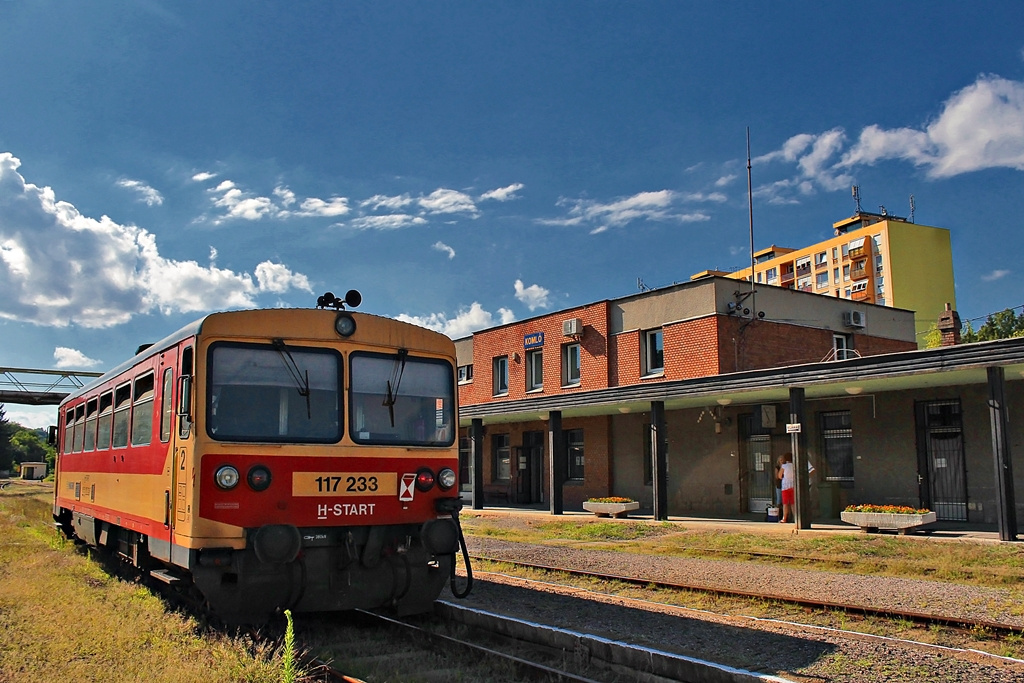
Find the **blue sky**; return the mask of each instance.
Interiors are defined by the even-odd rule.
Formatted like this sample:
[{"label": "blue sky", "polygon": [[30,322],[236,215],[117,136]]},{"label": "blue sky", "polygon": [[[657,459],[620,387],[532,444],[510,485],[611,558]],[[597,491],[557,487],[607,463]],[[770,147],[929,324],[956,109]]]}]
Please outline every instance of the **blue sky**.
[{"label": "blue sky", "polygon": [[[672,284],[706,268],[735,269],[749,263],[745,131],[750,127],[753,162],[755,246],[802,246],[831,236],[831,223],[854,213],[850,185],[859,184],[864,209],[906,216],[914,194],[917,222],[952,229],[958,307],[964,320],[1024,304],[1021,276],[1024,169],[1024,3],[968,3],[666,2],[95,2],[3,0],[0,11],[0,366],[102,370],[208,311],[240,307],[313,306],[318,293],[360,289],[366,312],[415,320],[459,338],[479,328],[636,291],[638,277],[650,288]],[[50,423],[56,411],[7,405],[8,416],[28,424]]]}]

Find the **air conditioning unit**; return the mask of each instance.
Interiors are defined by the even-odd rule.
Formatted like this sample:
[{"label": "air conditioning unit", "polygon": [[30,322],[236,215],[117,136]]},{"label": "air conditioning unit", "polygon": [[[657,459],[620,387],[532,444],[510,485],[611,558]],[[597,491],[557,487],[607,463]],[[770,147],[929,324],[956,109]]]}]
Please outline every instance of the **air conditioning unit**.
[{"label": "air conditioning unit", "polygon": [[583,321],[578,318],[563,320],[563,336],[575,337],[583,334]]},{"label": "air conditioning unit", "polygon": [[864,328],[866,324],[864,312],[860,311],[852,310],[843,312],[843,322],[845,326],[852,328]]}]

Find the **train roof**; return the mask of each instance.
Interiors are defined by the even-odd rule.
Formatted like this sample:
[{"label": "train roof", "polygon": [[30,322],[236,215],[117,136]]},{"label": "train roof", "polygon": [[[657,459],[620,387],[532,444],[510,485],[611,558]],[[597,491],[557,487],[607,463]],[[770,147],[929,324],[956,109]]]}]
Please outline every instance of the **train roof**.
[{"label": "train roof", "polygon": [[[325,309],[281,308],[279,309],[250,309],[210,313],[188,324],[157,342],[145,347],[140,347],[140,351],[75,392],[70,394],[61,402],[61,406],[89,392],[149,358],[160,353],[184,340],[201,335],[205,331],[211,331],[216,334],[222,334],[234,327],[231,323],[236,320],[256,315],[273,319],[285,316],[293,317],[297,312],[312,315],[336,315],[339,311]],[[435,338],[435,343],[427,345],[429,349],[440,351],[453,343],[449,338],[438,332],[407,322],[368,313],[345,311],[355,318],[361,327],[368,322],[375,321],[378,329],[386,326],[390,329],[402,329]],[[399,340],[394,339],[395,345],[400,345]]]}]

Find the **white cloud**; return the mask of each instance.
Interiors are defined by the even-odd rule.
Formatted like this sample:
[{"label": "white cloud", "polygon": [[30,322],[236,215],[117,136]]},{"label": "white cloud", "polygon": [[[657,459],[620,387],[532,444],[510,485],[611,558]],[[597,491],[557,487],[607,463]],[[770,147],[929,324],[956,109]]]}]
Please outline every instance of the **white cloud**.
[{"label": "white cloud", "polygon": [[462,309],[455,317],[450,319],[443,313],[436,313],[423,317],[400,314],[397,319],[412,323],[441,332],[452,339],[459,339],[479,330],[510,323],[515,321],[515,316],[513,312],[504,308],[498,309],[498,321],[491,312],[484,310],[479,302],[475,302],[467,309]]},{"label": "white cloud", "polygon": [[548,298],[550,291],[536,284],[524,288],[524,283],[518,279],[514,282],[515,297],[532,311],[538,308],[547,308],[549,304]]},{"label": "white cloud", "polygon": [[213,178],[217,176],[217,173],[207,172],[199,172],[194,174],[191,179],[195,182],[202,182]]},{"label": "white cloud", "polygon": [[873,125],[863,130],[857,144],[844,158],[845,164],[865,163],[870,164],[882,159],[892,158],[903,159],[927,168],[929,177],[943,178],[989,168],[1010,168],[1024,171],[1024,82],[1010,80],[990,75],[982,75],[972,84],[953,94],[945,103],[938,117],[921,131],[905,128],[887,131]]},{"label": "white cloud", "polygon": [[58,416],[58,410],[56,406],[33,406],[13,404],[6,404],[4,408],[6,418],[11,422],[19,424],[28,429],[45,429],[49,426],[57,424]]},{"label": "white cloud", "polygon": [[722,203],[727,201],[727,197],[721,192],[703,193],[688,193],[683,195],[682,200],[688,202],[709,202]]},{"label": "white cloud", "polygon": [[448,245],[440,241],[439,241],[431,245],[433,249],[440,251],[446,254],[450,260],[455,258],[456,254],[455,250]]},{"label": "white cloud", "polygon": [[116,181],[116,186],[133,191],[139,195],[139,201],[146,203],[149,206],[158,206],[163,204],[163,198],[160,192],[142,181],[122,178]]},{"label": "white cloud", "polygon": [[102,361],[89,358],[85,354],[78,350],[66,347],[56,347],[54,351],[55,369],[73,369],[90,368],[99,365]]},{"label": "white cloud", "polygon": [[709,220],[709,216],[700,212],[694,213],[679,213],[672,208],[675,201],[683,201],[684,197],[670,190],[644,192],[609,203],[602,203],[590,200],[576,200],[560,199],[557,205],[570,207],[567,218],[540,220],[542,224],[573,226],[571,225],[597,225],[591,231],[591,235],[638,220],[670,221],[683,223]]},{"label": "white cloud", "polygon": [[404,228],[409,226],[422,225],[428,222],[423,218],[406,214],[395,214],[391,215],[367,216],[358,217],[345,224],[350,227],[361,230],[390,230]]},{"label": "white cloud", "polygon": [[210,192],[223,194],[213,202],[215,206],[225,208],[228,212],[217,220],[218,223],[226,219],[243,219],[253,221],[258,220],[269,214],[275,213],[276,209],[271,199],[267,197],[249,195],[238,188],[230,181],[225,181]]},{"label": "white cloud", "polygon": [[282,205],[286,207],[290,206],[296,202],[296,196],[289,188],[282,186],[277,186],[273,191],[273,193],[280,201]]},{"label": "white cloud", "polygon": [[391,211],[397,211],[411,204],[415,201],[410,195],[406,194],[395,196],[382,195],[378,194],[360,202],[360,207],[375,210],[385,209]]},{"label": "white cloud", "polygon": [[422,209],[431,214],[443,214],[462,213],[477,214],[477,209],[471,197],[465,193],[450,189],[440,188],[425,197],[421,197],[416,201]]},{"label": "white cloud", "polygon": [[347,198],[337,197],[332,197],[328,202],[322,199],[310,197],[304,200],[300,206],[300,210],[296,212],[296,215],[303,216],[322,216],[333,217],[345,215],[350,211]]},{"label": "white cloud", "polygon": [[798,194],[811,194],[818,188],[829,190],[847,189],[854,181],[852,171],[860,165],[872,165],[884,160],[902,160],[923,168],[930,178],[946,178],[985,169],[1000,168],[1024,170],[1024,82],[983,74],[973,83],[950,96],[934,119],[921,128],[907,127],[885,129],[877,125],[865,126],[849,148],[844,130],[837,128],[818,135],[804,133],[791,137],[780,149],[757,158],[754,163],[784,162],[797,164],[797,175],[789,180],[760,186],[755,194],[773,203],[796,203]]},{"label": "white cloud", "polygon": [[516,193],[520,190],[524,188],[524,184],[520,183],[516,183],[502,188],[498,188],[484,193],[480,196],[480,200],[494,200],[502,202],[517,199]]},{"label": "white cloud", "polygon": [[264,261],[257,265],[254,271],[258,283],[258,287],[261,292],[283,293],[291,289],[302,290],[308,292],[313,292],[309,281],[306,276],[300,273],[294,273],[287,267],[281,264],[276,264],[269,261]]},{"label": "white cloud", "polygon": [[[28,184],[18,171],[21,162],[8,152],[0,154],[0,292],[0,318],[51,326],[79,325],[92,328],[104,328],[123,323],[134,316],[157,309],[164,312],[187,312],[255,306],[255,295],[281,285],[283,275],[273,263],[260,268],[264,278],[258,286],[250,274],[199,265],[194,261],[173,261],[160,256],[154,234],[133,225],[119,225],[106,216],[96,219],[80,214],[72,204],[56,200],[53,189]],[[309,289],[301,274],[291,274],[286,278],[292,288]]]},{"label": "white cloud", "polygon": [[1005,277],[1011,273],[1011,271],[1006,269],[998,269],[986,274],[981,276],[981,280],[988,282],[996,281]]}]

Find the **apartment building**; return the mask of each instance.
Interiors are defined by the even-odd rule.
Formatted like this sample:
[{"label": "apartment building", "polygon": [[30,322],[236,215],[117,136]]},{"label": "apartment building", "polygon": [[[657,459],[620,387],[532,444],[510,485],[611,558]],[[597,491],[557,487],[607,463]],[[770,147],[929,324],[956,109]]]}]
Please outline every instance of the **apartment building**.
[{"label": "apartment building", "polygon": [[[925,334],[932,328],[947,303],[956,308],[950,235],[949,230],[913,223],[903,218],[883,213],[858,212],[855,216],[833,223],[834,237],[807,247],[796,249],[772,246],[754,253],[754,282],[840,298],[856,302],[907,309],[915,312],[916,340],[922,346]],[[733,272],[705,271],[694,275],[691,279],[717,275],[749,281],[751,268]]]}]

